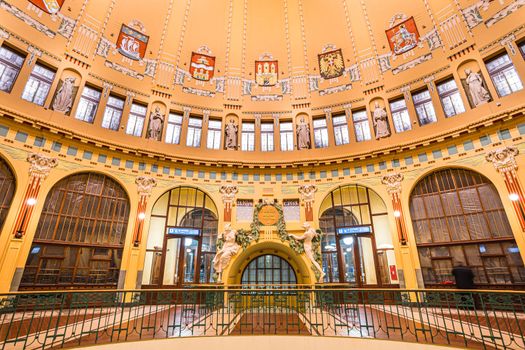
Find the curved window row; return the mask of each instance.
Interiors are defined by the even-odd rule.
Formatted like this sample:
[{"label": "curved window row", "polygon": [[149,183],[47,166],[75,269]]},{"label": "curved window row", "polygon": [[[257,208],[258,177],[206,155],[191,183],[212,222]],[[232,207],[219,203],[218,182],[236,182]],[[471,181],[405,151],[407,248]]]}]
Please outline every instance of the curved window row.
[{"label": "curved window row", "polygon": [[[424,87],[385,101],[381,98],[374,98],[370,106],[351,110],[331,117],[299,115],[295,118],[276,120],[263,118],[259,124],[252,119],[245,120],[233,115],[223,122],[219,117],[204,118],[193,114],[186,121],[181,112],[169,111],[165,117],[160,113],[155,115],[156,106],[150,106],[152,113],[148,116],[148,104],[136,100],[130,101],[128,107],[124,96],[111,92],[103,102],[103,89],[88,83],[79,89],[80,96],[76,106],[63,106],[75,119],[94,124],[97,115],[101,114],[100,127],[115,131],[123,130],[129,135],[197,148],[268,152],[345,145],[352,141],[361,142],[386,137],[391,133],[402,133],[413,129],[413,123],[423,126],[437,122],[440,114],[448,118],[465,112],[467,101],[472,109],[493,100],[487,81],[491,83],[500,98],[523,89],[523,84],[509,55],[505,51],[486,60],[482,69],[476,61],[468,60],[460,65],[462,72],[458,78],[451,75]],[[24,100],[43,106],[50,93],[50,89],[56,77],[56,70],[38,60],[33,67],[21,96]],[[0,49],[0,90],[10,93],[23,66],[25,54],[5,44]],[[300,142],[297,132],[300,118],[308,124],[310,141]],[[379,106],[388,119],[379,126],[374,112]],[[227,124],[234,121],[237,139],[233,141],[228,137]],[[62,77],[57,91],[65,84]],[[490,78],[486,81],[484,77],[487,72]],[[522,53],[524,44],[519,44]]]}]

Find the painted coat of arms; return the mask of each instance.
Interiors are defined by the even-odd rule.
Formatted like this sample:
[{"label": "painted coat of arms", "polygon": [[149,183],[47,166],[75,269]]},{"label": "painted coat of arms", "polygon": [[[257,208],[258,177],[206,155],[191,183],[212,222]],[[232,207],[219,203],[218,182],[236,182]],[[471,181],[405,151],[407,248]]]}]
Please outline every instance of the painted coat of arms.
[{"label": "painted coat of arms", "polygon": [[411,17],[385,31],[391,49],[394,54],[398,55],[402,54],[411,50],[417,46],[419,41],[419,35],[416,23],[413,17]]},{"label": "painted coat of arms", "polygon": [[144,58],[146,51],[147,45],[149,40],[149,36],[147,36],[140,32],[124,24],[123,24],[119,35],[117,41],[117,48],[120,54],[132,60],[138,61]]},{"label": "painted coat of arms", "polygon": [[53,15],[59,12],[65,0],[29,0],[29,2],[46,12]]},{"label": "painted coat of arms", "polygon": [[195,79],[203,81],[208,81],[212,79],[214,75],[215,61],[215,57],[207,55],[200,53],[192,52],[190,68],[189,70],[192,77]]},{"label": "painted coat of arms", "polygon": [[318,55],[319,66],[320,74],[323,79],[331,79],[336,78],[343,75],[345,69],[343,56],[341,49],[333,50],[332,51],[324,52]]},{"label": "painted coat of arms", "polygon": [[278,60],[273,60],[271,56],[265,56],[260,58],[262,60],[255,61],[255,73],[256,81],[259,86],[267,87],[276,85],[278,82]]}]

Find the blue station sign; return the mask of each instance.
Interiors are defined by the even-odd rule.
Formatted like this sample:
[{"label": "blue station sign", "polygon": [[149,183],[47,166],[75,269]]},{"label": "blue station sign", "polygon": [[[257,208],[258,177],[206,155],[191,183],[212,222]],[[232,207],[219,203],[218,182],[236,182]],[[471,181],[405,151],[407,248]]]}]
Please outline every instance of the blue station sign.
[{"label": "blue station sign", "polygon": [[372,231],[372,229],[371,225],[367,225],[363,226],[355,226],[351,227],[337,228],[337,235],[341,235],[364,234],[373,232]]},{"label": "blue station sign", "polygon": [[167,234],[170,235],[175,235],[194,236],[199,236],[200,234],[200,229],[188,228],[172,227],[168,227],[167,230]]}]

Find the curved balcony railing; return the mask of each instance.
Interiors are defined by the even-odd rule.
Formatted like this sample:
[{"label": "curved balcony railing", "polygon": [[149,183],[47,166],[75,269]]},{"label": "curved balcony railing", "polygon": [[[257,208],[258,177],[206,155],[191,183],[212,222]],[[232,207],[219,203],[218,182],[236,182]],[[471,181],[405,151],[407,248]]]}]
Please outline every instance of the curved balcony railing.
[{"label": "curved balcony railing", "polygon": [[151,339],[203,336],[256,335],[285,335],[330,336],[370,338],[455,346],[455,347],[521,349],[525,348],[525,293],[512,292],[432,290],[341,289],[306,286],[275,286],[264,288],[258,287],[168,290],[98,291],[81,291],[13,293],[0,295],[0,349],[52,349]]}]

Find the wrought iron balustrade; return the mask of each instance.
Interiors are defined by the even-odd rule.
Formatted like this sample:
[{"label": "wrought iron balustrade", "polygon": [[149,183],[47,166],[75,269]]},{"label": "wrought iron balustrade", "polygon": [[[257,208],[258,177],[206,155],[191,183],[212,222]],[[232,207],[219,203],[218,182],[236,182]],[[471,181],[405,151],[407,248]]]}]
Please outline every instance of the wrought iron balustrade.
[{"label": "wrought iron balustrade", "polygon": [[433,290],[353,289],[300,285],[253,286],[245,286],[164,290],[27,292],[0,295],[0,349],[33,349],[68,348],[96,344],[165,338],[201,336],[254,335],[297,335],[355,337],[385,339],[473,348],[525,349],[525,293],[519,292]]}]

